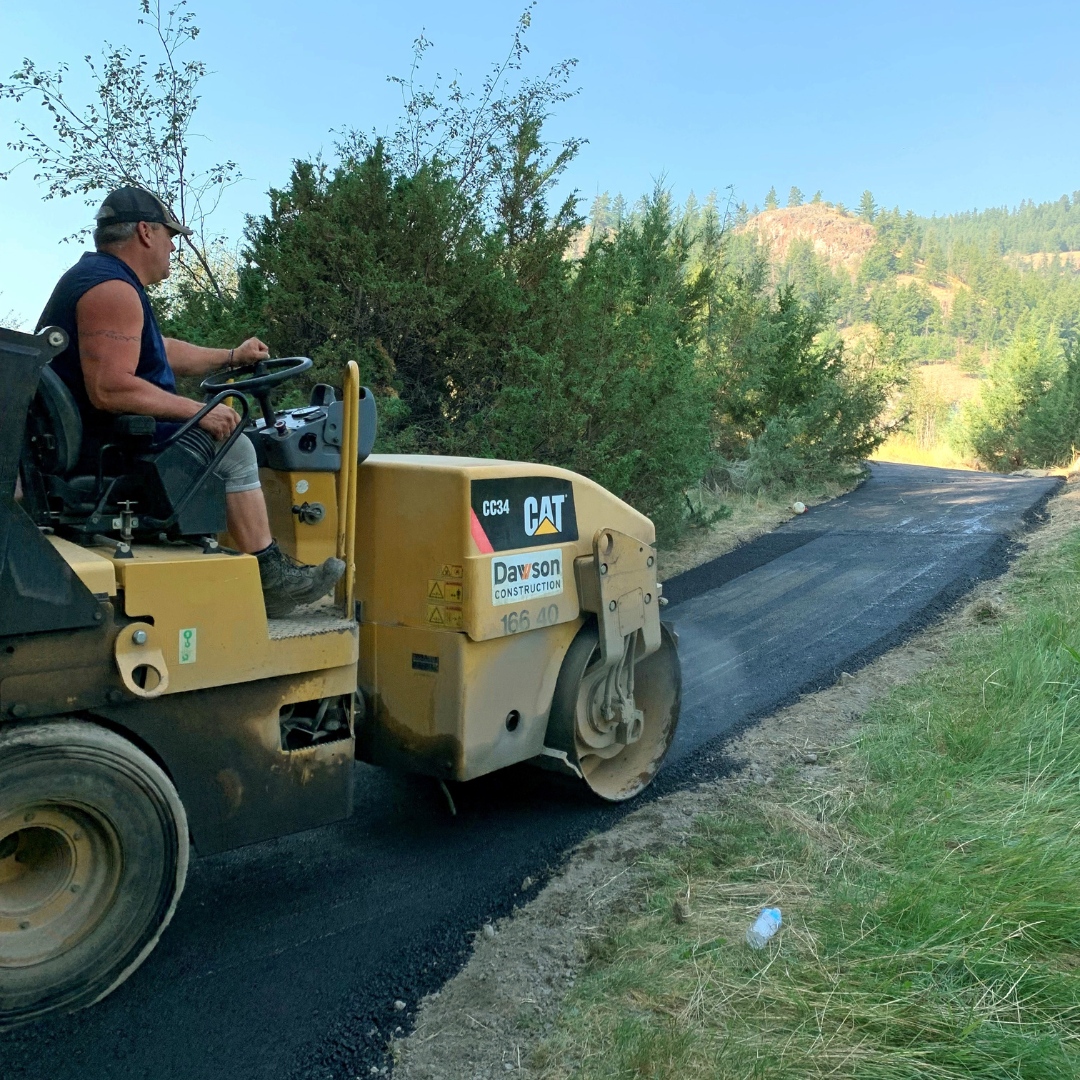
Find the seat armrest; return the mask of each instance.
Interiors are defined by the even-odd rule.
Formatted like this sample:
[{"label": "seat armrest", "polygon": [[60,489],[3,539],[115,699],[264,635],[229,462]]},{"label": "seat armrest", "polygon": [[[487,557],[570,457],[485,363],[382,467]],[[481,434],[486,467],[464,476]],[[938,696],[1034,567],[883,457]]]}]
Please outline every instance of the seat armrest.
[{"label": "seat armrest", "polygon": [[152,416],[128,414],[115,417],[113,424],[113,430],[116,436],[123,438],[145,438],[152,437],[156,434],[157,420]]}]

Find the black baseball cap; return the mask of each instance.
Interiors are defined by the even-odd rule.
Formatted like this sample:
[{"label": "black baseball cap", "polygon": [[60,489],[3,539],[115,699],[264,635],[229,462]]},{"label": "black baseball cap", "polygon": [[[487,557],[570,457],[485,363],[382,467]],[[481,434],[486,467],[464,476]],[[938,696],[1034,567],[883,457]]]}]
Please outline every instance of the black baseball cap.
[{"label": "black baseball cap", "polygon": [[143,221],[161,223],[178,235],[191,236],[194,231],[179,222],[170,209],[156,196],[147,190],[134,186],[125,186],[112,191],[104,200],[95,217],[98,226],[113,224]]}]

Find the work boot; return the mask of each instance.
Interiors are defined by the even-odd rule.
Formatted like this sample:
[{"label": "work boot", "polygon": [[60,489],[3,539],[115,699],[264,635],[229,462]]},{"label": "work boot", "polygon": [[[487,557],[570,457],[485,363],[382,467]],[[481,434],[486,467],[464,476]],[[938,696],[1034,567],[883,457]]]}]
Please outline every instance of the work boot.
[{"label": "work boot", "polygon": [[319,566],[302,565],[282,551],[274,540],[268,548],[257,554],[267,617],[278,618],[288,615],[299,605],[310,603],[327,595],[332,591],[345,571],[345,562],[336,558],[328,558]]}]

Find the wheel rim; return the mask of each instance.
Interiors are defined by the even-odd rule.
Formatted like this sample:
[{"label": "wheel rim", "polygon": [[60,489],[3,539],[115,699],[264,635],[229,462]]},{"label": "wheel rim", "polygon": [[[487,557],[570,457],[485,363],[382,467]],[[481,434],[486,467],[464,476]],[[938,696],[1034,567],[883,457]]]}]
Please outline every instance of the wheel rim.
[{"label": "wheel rim", "polygon": [[43,963],[73,948],[94,930],[108,911],[116,895],[122,864],[122,854],[116,833],[101,816],[75,805],[37,804],[0,818],[0,967],[21,968]]},{"label": "wheel rim", "polygon": [[608,675],[601,666],[598,644],[591,652],[580,677],[574,707],[573,741],[576,760],[585,781],[593,792],[608,801],[621,801],[634,797],[650,783],[668,750],[677,724],[681,697],[681,677],[675,641],[664,627],[660,649],[637,662],[633,697],[636,707],[644,714],[640,737],[626,745],[615,738],[618,719],[603,717],[600,707]]},{"label": "wheel rim", "polygon": [[[595,767],[598,761],[611,758],[625,748],[616,741],[615,731],[617,724],[615,720],[605,718],[602,714],[602,705],[609,672],[601,666],[601,649],[597,646],[590,657],[580,683],[575,708],[575,743],[579,763],[583,770]],[[625,687],[625,677],[621,681]]]}]

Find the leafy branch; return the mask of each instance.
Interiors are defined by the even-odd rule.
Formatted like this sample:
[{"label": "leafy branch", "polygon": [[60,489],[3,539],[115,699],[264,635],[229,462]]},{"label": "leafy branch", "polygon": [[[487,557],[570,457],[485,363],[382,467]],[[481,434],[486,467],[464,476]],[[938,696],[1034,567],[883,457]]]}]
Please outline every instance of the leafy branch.
[{"label": "leafy branch", "polygon": [[20,136],[6,145],[23,159],[0,174],[6,180],[14,169],[29,160],[35,166],[34,180],[45,185],[45,199],[81,196],[92,206],[96,196],[122,185],[135,185],[151,190],[176,210],[181,220],[195,229],[195,238],[185,238],[194,262],[182,247],[177,263],[197,287],[208,284],[220,299],[225,298],[212,266],[206,225],[225,191],[242,177],[235,162],[228,160],[194,171],[189,161],[193,119],[200,100],[198,86],[208,72],[204,62],[180,57],[183,51],[200,33],[187,0],[163,8],[162,0],[139,0],[139,24],[151,29],[161,56],[155,68],[143,53],[105,43],[100,60],[83,56],[93,87],[91,101],[81,105],[72,97],[68,82],[71,67],[63,62],[50,71],[27,57],[6,83],[0,83],[0,101],[39,104],[47,113],[47,125],[37,128],[22,114],[14,118]]},{"label": "leafy branch", "polygon": [[[455,181],[467,205],[490,218],[498,216],[508,176],[514,173],[521,150],[523,131],[538,131],[555,106],[577,95],[578,91],[570,85],[578,60],[568,58],[552,66],[544,76],[519,78],[528,49],[524,39],[532,20],[533,0],[518,18],[506,58],[494,64],[477,91],[465,90],[456,76],[444,88],[442,76],[437,72],[431,85],[420,83],[420,71],[432,43],[422,32],[414,42],[409,76],[387,76],[388,81],[401,89],[403,112],[399,126],[384,142],[389,162],[407,175],[415,175],[424,165],[436,164]],[[371,153],[380,137],[353,128],[340,133],[337,150],[345,161],[361,161]],[[545,188],[551,184],[587,140],[571,137],[561,143],[543,178]]]}]

